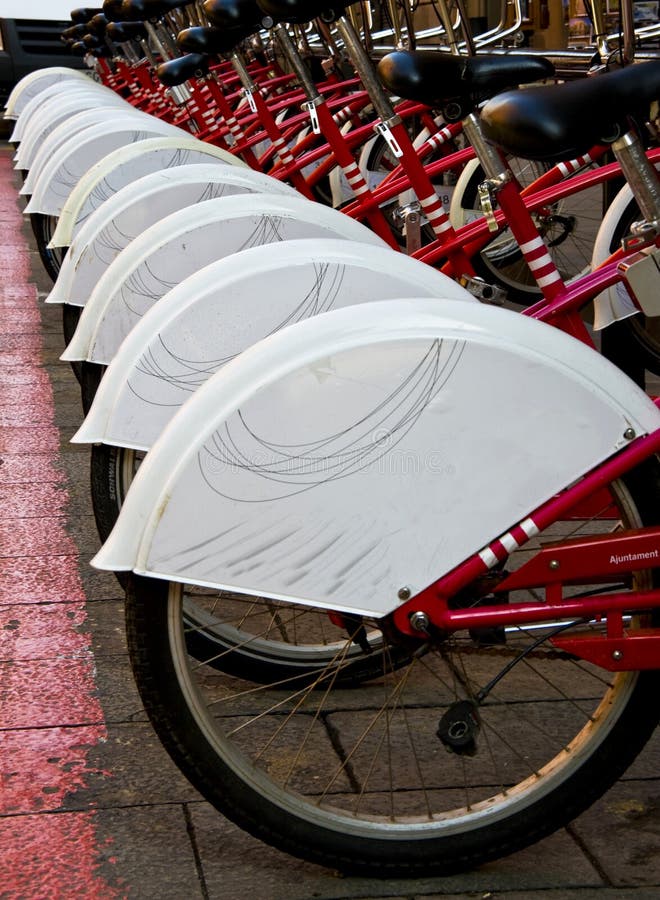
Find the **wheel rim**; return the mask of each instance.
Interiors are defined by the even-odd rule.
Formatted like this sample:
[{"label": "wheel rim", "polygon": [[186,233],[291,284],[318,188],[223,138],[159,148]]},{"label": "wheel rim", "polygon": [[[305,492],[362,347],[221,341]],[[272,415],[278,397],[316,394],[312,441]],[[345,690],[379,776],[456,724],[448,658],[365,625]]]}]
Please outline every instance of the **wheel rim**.
[{"label": "wheel rim", "polygon": [[[568,283],[590,271],[593,247],[602,219],[602,186],[595,185],[572,196],[566,197],[533,214],[535,224],[563,280]],[[481,274],[487,279],[499,284],[510,291],[512,300],[531,302],[540,296],[540,291],[508,227],[500,231],[479,255]],[[517,181],[523,189],[544,172],[540,164],[519,159],[509,161]],[[474,209],[463,209],[463,223],[480,218],[483,214],[477,203]]]},{"label": "wheel rim", "polygon": [[[341,650],[313,686],[293,678],[262,686],[236,678],[221,678],[200,659],[190,660],[186,647],[183,585],[169,585],[169,640],[177,678],[195,722],[216,755],[257,793],[295,816],[343,834],[391,840],[416,840],[464,833],[492,825],[538,802],[576,773],[616,725],[637,683],[637,673],[608,673],[548,649],[531,655],[502,680],[480,709],[481,724],[477,751],[473,756],[448,754],[436,734],[438,723],[450,705],[478,686],[484,686],[504,664],[495,647],[479,648],[464,634],[446,649],[419,654],[404,668],[389,666],[387,646],[381,655],[381,676],[353,691],[338,686],[337,674],[346,663]],[[617,501],[627,527],[641,524],[624,488],[618,488]],[[518,643],[531,644],[529,633],[511,633],[503,655],[510,658]],[[577,534],[604,530],[593,522],[581,522]]]}]

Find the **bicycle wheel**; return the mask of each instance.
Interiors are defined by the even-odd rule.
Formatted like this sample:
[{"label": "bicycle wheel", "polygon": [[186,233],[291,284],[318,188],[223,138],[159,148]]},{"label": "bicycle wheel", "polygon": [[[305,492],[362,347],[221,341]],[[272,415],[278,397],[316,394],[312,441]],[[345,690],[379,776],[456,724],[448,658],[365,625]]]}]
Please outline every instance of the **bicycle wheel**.
[{"label": "bicycle wheel", "polygon": [[[303,678],[314,676],[336,653],[345,640],[347,630],[332,623],[324,611],[305,609],[255,596],[243,596],[230,592],[197,588],[187,596],[184,608],[187,648],[191,655],[220,670],[267,683],[297,676]],[[91,457],[91,489],[93,509],[98,532],[103,543],[113,528],[127,492],[145,456],[145,452],[123,447],[93,445]],[[381,633],[364,634],[360,636],[369,643],[369,656],[356,644],[349,654],[355,663],[350,670],[342,674],[342,680],[354,681],[373,676],[376,663],[370,654],[382,646]],[[128,584],[127,572],[116,572],[117,578],[124,589]],[[400,653],[397,659],[399,665],[408,654]]]},{"label": "bicycle wheel", "polygon": [[[603,185],[597,185],[552,204],[533,214],[534,221],[563,280],[568,282],[589,271],[594,243],[603,218]],[[510,301],[522,305],[530,305],[541,298],[541,293],[509,228],[505,227],[471,260],[476,273],[486,281],[504,288]],[[452,202],[451,218],[455,229],[483,216],[477,189],[485,177],[480,165],[472,164],[464,180],[457,185]],[[516,158],[509,158],[508,162],[518,183],[523,189],[541,175],[547,167],[542,163]]]},{"label": "bicycle wheel", "polygon": [[[62,325],[65,344],[69,344],[76,330],[82,311],[82,307],[74,306],[66,303],[62,305]],[[82,383],[82,366],[81,362],[75,361],[70,364],[73,372],[78,382]]]},{"label": "bicycle wheel", "polygon": [[107,367],[101,364],[92,363],[88,361],[83,361],[80,365],[80,369],[81,375],[80,379],[82,404],[85,415],[89,412],[99,386],[100,382]]},{"label": "bicycle wheel", "polygon": [[[641,312],[615,323],[619,331],[625,331],[634,344],[646,369],[660,376],[660,317],[643,315]],[[612,218],[606,219],[603,224],[604,231],[599,237],[599,245],[604,249],[603,258],[616,251],[625,237],[630,234],[632,224],[642,218],[637,202],[631,197],[626,203],[623,195],[619,213]],[[608,290],[627,292],[625,285],[621,283]],[[594,263],[598,264],[602,259],[594,258]]]},{"label": "bicycle wheel", "polygon": [[[460,633],[420,645],[403,668],[394,665],[390,655],[401,649],[384,634],[379,676],[348,691],[337,679],[352,663],[343,655],[356,645],[346,640],[310,684],[294,677],[258,686],[251,680],[220,674],[202,660],[189,658],[185,608],[188,586],[132,575],[126,609],[129,646],[135,677],[149,716],[164,746],[188,778],[220,811],[249,832],[291,854],[346,871],[379,877],[446,874],[476,865],[534,843],[584,810],[619,777],[645,744],[660,716],[657,701],[660,672],[611,674],[536,641],[557,626],[550,623],[490,636]],[[562,523],[573,537],[658,522],[660,480],[655,459],[611,487],[596,518]],[[492,688],[477,710],[478,728],[473,748],[448,754],[438,733],[457,702],[469,702],[489,683]],[[528,651],[523,660],[504,672],[522,647]],[[648,571],[636,579],[638,587],[650,586]],[[540,541],[558,539],[556,525]],[[628,627],[645,624],[647,617],[639,615]],[[595,622],[580,626],[592,630],[602,627]],[[631,584],[610,586],[620,592]],[[510,603],[527,599],[516,593]],[[574,588],[589,593],[588,584]]]},{"label": "bicycle wheel", "polygon": [[41,260],[47,273],[55,283],[60,271],[62,263],[68,248],[49,248],[48,245],[52,238],[58,221],[57,217],[38,213],[33,213],[30,218],[33,231]]}]

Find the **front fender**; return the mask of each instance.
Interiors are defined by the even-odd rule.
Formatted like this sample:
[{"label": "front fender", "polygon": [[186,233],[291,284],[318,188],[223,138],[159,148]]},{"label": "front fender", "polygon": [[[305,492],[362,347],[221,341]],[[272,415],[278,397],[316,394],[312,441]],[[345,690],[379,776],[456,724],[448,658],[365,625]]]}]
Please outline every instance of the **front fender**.
[{"label": "front fender", "polygon": [[475,304],[440,304],[432,299],[375,302],[328,313],[284,329],[252,347],[210,379],[177,414],[146,457],[124,503],[115,529],[92,563],[98,568],[122,570],[381,617],[396,608],[402,586],[416,594],[624,445],[626,428],[641,434],[659,427],[660,412],[645,394],[596,352],[549,326],[508,311]]}]

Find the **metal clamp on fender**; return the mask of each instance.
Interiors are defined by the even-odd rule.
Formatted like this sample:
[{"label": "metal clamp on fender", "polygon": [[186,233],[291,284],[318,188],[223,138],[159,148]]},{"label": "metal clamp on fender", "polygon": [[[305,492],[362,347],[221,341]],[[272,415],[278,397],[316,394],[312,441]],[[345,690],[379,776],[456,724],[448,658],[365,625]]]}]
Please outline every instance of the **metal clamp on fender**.
[{"label": "metal clamp on fender", "polygon": [[498,230],[498,226],[495,215],[495,194],[502,188],[504,184],[511,180],[511,174],[506,172],[497,177],[485,180],[478,185],[478,193],[481,207],[487,222],[489,231],[494,232]]},{"label": "metal clamp on fender", "polygon": [[379,122],[374,126],[374,130],[384,138],[394,156],[397,158],[403,157],[403,151],[391,130],[391,124],[397,124],[402,120],[397,116],[387,122]]},{"label": "metal clamp on fender", "polygon": [[617,268],[635,303],[643,313],[649,316],[660,316],[660,293],[658,289],[658,278],[660,274],[660,248],[647,248],[646,250],[638,252],[628,259],[619,263]]}]

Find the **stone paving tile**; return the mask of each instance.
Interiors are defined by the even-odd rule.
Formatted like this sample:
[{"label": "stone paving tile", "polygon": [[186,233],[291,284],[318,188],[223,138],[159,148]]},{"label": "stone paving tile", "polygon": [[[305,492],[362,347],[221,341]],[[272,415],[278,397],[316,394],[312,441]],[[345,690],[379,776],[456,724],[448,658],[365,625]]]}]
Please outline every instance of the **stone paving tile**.
[{"label": "stone paving tile", "polygon": [[[71,572],[71,561],[74,557],[74,553],[70,552],[60,555],[27,556],[21,557],[0,557],[0,602],[10,604],[15,602],[28,603],[60,601],[63,588],[76,597],[80,585],[72,583]],[[75,557],[76,563],[78,558],[76,553]],[[16,600],[17,595],[20,599]]]},{"label": "stone paving tile", "polygon": [[[249,895],[256,883],[268,900],[306,900],[313,897],[322,900],[337,900],[341,898],[426,897],[442,892],[478,897],[494,891],[595,887],[603,885],[600,876],[566,831],[561,831],[533,847],[468,873],[444,878],[412,879],[384,879],[343,877],[332,871],[290,857],[252,838],[221,816],[208,803],[191,807],[191,814],[210,900],[238,900]],[[236,859],[250,859],[249,867],[236,866]]]},{"label": "stone paving tile", "polygon": [[[154,805],[146,807],[100,810],[94,816],[97,839],[102,847],[105,843],[105,858],[99,869],[109,884],[117,887],[121,896],[145,900],[206,900],[189,832],[189,816],[185,805]],[[267,897],[255,886],[257,895]]]},{"label": "stone paving tile", "polygon": [[573,827],[576,835],[582,843],[598,861],[599,866],[610,884],[618,886],[635,885],[654,885],[660,897],[660,782],[656,779],[652,781],[621,781],[577,820]]}]

